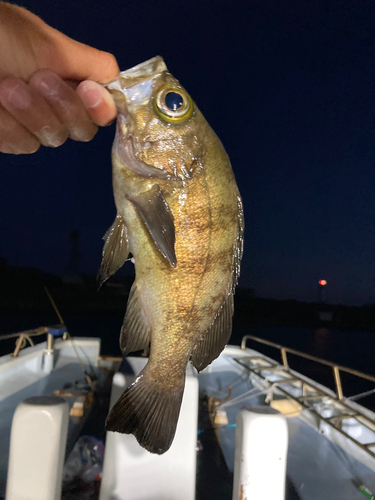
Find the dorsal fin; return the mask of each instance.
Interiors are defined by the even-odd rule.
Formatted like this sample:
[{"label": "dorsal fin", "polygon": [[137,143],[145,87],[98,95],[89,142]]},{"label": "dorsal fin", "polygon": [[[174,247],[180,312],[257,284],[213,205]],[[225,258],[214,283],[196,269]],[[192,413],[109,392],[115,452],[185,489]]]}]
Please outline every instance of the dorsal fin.
[{"label": "dorsal fin", "polygon": [[237,284],[240,273],[240,266],[243,254],[244,242],[244,226],[245,228],[243,205],[241,197],[238,191],[237,194],[237,235],[233,250],[232,272],[233,286],[233,294],[235,287]]}]

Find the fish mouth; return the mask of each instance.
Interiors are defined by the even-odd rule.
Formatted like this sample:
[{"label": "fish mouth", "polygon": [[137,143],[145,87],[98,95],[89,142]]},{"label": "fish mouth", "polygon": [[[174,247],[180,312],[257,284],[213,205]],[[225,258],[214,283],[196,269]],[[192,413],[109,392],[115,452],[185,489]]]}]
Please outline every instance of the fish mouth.
[{"label": "fish mouth", "polygon": [[125,164],[128,169],[136,173],[146,177],[155,177],[164,180],[178,180],[178,178],[162,169],[149,164],[137,158],[137,152],[141,151],[145,148],[157,143],[147,142],[139,142],[130,134],[128,129],[125,116],[119,113],[117,123],[117,129],[116,138],[113,145],[113,153],[121,162]]},{"label": "fish mouth", "polygon": [[120,73],[117,78],[103,85],[111,94],[115,102],[118,111],[117,128],[116,137],[113,146],[113,153],[127,168],[136,173],[146,177],[154,177],[165,180],[179,180],[179,178],[161,168],[147,163],[137,158],[138,154],[148,147],[154,146],[161,141],[149,142],[140,142],[129,131],[130,116],[133,110],[138,106],[148,102],[151,97],[154,78],[161,75],[164,72],[168,71],[166,66],[162,57],[157,56]]},{"label": "fish mouth", "polygon": [[122,91],[140,83],[150,80],[164,72],[168,71],[166,64],[161,56],[156,56],[127,70],[120,72],[118,77],[102,85],[109,91],[113,90]]},{"label": "fish mouth", "polygon": [[119,112],[126,116],[128,112],[140,105],[148,102],[151,97],[153,89],[153,84],[156,78],[168,70],[162,58],[158,56],[125,71],[119,73],[117,78],[103,85],[112,96]]}]

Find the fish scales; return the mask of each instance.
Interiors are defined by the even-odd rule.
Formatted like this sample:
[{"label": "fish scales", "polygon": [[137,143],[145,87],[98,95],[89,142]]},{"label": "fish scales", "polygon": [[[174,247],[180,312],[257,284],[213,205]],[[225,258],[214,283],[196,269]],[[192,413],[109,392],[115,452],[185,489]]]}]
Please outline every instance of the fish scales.
[{"label": "fish scales", "polygon": [[[107,85],[115,100],[119,113],[116,136],[112,152],[114,197],[118,213],[114,224],[107,234],[99,280],[103,282],[132,254],[135,261],[136,278],[133,285],[120,337],[120,346],[125,354],[151,345],[148,363],[134,383],[125,390],[107,418],[107,429],[120,432],[133,433],[142,446],[154,453],[163,453],[169,448],[173,440],[183,393],[186,366],[190,358],[197,369],[202,369],[220,353],[230,337],[234,287],[237,280],[243,240],[243,217],[241,200],[228,157],[221,143],[187,93],[167,71],[161,58],[157,57],[121,74],[119,79]],[[182,106],[187,103],[189,116],[179,115],[175,121],[172,108],[163,109],[172,97]],[[166,117],[157,107],[163,93],[167,96],[160,106]]]}]

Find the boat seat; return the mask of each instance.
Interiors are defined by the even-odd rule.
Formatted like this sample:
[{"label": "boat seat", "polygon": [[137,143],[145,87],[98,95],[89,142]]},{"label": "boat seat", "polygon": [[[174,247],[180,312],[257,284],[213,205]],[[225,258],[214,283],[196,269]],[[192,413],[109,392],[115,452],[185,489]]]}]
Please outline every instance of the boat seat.
[{"label": "boat seat", "polygon": [[[103,470],[99,500],[194,500],[195,496],[198,405],[199,390],[197,373],[190,363],[187,368],[185,388],[176,434],[171,448],[162,455],[151,454],[140,446],[133,435],[126,435],[107,431]],[[111,408],[128,384],[132,382],[145,365],[148,359],[130,357],[125,359],[128,367],[127,373],[121,372],[116,373],[113,380],[111,399]]]}]

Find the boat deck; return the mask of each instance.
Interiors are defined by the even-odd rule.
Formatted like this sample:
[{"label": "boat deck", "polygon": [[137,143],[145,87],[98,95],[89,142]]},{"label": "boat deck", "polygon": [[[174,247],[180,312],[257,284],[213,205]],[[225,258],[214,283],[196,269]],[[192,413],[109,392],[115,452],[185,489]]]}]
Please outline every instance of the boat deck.
[{"label": "boat deck", "polygon": [[[216,434],[208,416],[208,403],[206,397],[201,397],[199,404],[200,405],[198,426],[200,431],[199,440],[199,449],[197,459],[197,472],[196,495],[196,500],[206,500],[210,498],[217,500],[232,500],[233,478],[233,470],[229,470],[227,465],[221,448],[218,443]],[[285,500],[302,500],[289,476],[286,477],[286,491]],[[326,497],[317,497],[323,499]]]},{"label": "boat deck", "polygon": [[[20,352],[19,358],[15,359],[10,356],[1,357],[0,368],[0,374],[2,381],[0,396],[0,499],[5,498],[5,490],[8,462],[10,438],[10,431],[14,412],[19,403],[32,396],[39,395],[52,396],[57,389],[62,389],[74,392],[78,392],[87,387],[83,370],[78,361],[70,341],[57,341],[55,345],[55,369],[48,375],[40,369],[45,342]],[[104,382],[107,375],[96,367],[100,346],[100,339],[87,339],[74,339],[75,347],[80,354],[86,370],[96,379],[99,384]],[[73,446],[87,417],[87,411],[82,417],[70,417],[69,421],[67,451],[69,453]],[[75,401],[75,397],[65,397],[70,409]],[[3,383],[9,378],[9,383]]]},{"label": "boat deck", "polygon": [[[218,500],[231,500],[232,496],[236,418],[239,409],[253,405],[269,405],[270,387],[278,375],[277,370],[250,371],[240,360],[263,357],[257,351],[250,349],[242,350],[238,347],[228,346],[220,357],[198,376],[200,393],[198,431],[196,500],[211,498]],[[337,440],[333,431],[306,408],[302,406],[297,416],[287,416],[289,439],[287,465],[286,500],[361,500],[365,498],[358,488],[362,483],[371,491],[375,491],[375,466],[355,458],[352,441],[343,439]],[[4,499],[11,424],[15,409],[22,400],[35,395],[53,395],[57,388],[79,393],[86,385],[83,370],[69,341],[57,341],[55,345],[55,369],[48,375],[41,368],[44,344],[21,351],[18,359],[3,356],[0,360],[0,374],[2,381],[0,388],[0,500]],[[105,383],[108,373],[97,368],[100,348],[100,339],[74,339],[75,345],[86,368],[99,383]],[[85,422],[84,417],[70,417],[67,453],[71,449]],[[216,413],[221,410],[221,423],[213,423],[209,416],[214,400]],[[94,418],[104,432],[104,419],[108,408],[102,405],[99,418]],[[275,385],[272,390],[273,400],[285,399],[285,394]],[[291,378],[289,383],[282,387],[293,392],[299,390]],[[269,485],[265,485],[265,498],[272,498],[272,480]],[[75,398],[67,397],[66,401],[72,406]],[[270,358],[263,356],[264,360],[270,362]]]},{"label": "boat deck", "polygon": [[[360,500],[364,498],[358,488],[362,483],[371,491],[375,491],[375,475],[373,471],[347,453],[324,435],[324,426],[320,432],[303,409],[298,417],[287,418],[289,437],[287,468],[287,499],[314,500]],[[265,405],[269,386],[265,381],[249,376],[233,358],[244,356],[259,356],[259,352],[248,349],[244,352],[238,348],[231,346],[226,348],[223,355],[212,363],[199,377],[201,396],[215,397],[224,401],[216,408],[226,412],[227,424],[216,426],[215,430],[220,442],[224,460],[229,474],[233,474],[234,462],[235,425],[237,412],[241,407],[252,405]],[[229,491],[215,497],[223,500],[231,498]],[[229,385],[231,389],[230,399],[226,401]],[[202,445],[205,441],[204,435],[207,431],[203,428]],[[270,489],[269,498],[273,495]],[[276,389],[274,397],[278,397]],[[219,458],[218,465],[222,467]]]}]

